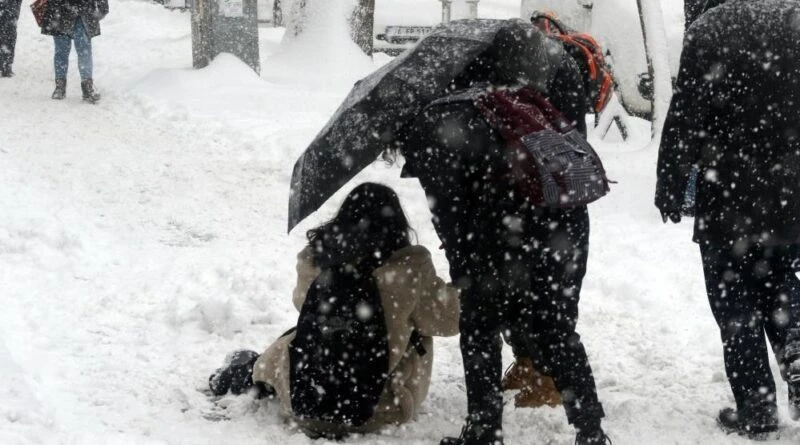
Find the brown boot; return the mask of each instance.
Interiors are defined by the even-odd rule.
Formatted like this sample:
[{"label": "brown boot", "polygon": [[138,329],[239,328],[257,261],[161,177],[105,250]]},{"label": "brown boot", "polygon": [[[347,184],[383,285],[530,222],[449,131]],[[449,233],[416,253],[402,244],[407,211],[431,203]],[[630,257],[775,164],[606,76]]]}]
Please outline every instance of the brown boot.
[{"label": "brown boot", "polygon": [[520,408],[526,407],[533,408],[544,406],[557,407],[563,402],[552,378],[533,370],[533,375],[528,385],[523,386],[520,391],[515,397],[515,407]]},{"label": "brown boot", "polygon": [[502,386],[503,390],[520,390],[524,387],[529,385],[533,378],[534,374],[534,369],[531,359],[524,357],[518,357],[507,369],[502,380]]},{"label": "brown boot", "polygon": [[83,101],[93,104],[97,103],[100,99],[101,95],[95,91],[92,79],[86,79],[81,82],[81,87],[83,95]]},{"label": "brown boot", "polygon": [[56,87],[52,94],[51,98],[54,100],[61,100],[65,98],[66,92],[66,79],[56,79],[55,81]]}]

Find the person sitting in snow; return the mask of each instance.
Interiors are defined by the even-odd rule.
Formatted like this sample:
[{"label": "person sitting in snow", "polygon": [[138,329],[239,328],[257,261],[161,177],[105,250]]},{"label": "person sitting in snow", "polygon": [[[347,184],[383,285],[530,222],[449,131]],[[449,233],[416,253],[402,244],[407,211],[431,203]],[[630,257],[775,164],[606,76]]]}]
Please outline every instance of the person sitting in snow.
[{"label": "person sitting in snow", "polygon": [[[276,397],[285,415],[292,419],[308,436],[340,438],[351,433],[365,433],[375,431],[386,425],[404,423],[414,418],[427,394],[430,385],[433,356],[432,336],[452,336],[458,334],[459,292],[437,276],[430,253],[425,247],[411,244],[411,229],[395,192],[388,187],[374,183],[364,183],[351,190],[334,219],[306,233],[309,244],[298,254],[297,283],[293,296],[294,305],[301,313],[297,326],[276,340],[260,355],[252,351],[238,351],[230,356],[226,365],[210,376],[211,391],[217,395],[255,391],[261,396]],[[359,357],[357,348],[353,348],[331,367],[343,365],[352,376],[358,376],[358,367],[364,363],[376,368],[387,367],[377,377],[380,386],[372,402],[367,404],[365,416],[345,415],[343,406],[326,407],[324,398],[299,394],[303,387],[303,378],[317,370],[313,361],[320,359],[311,352],[322,340],[314,339],[305,345],[297,333],[306,332],[310,314],[311,324],[326,324],[319,319],[337,310],[328,308],[351,298],[346,290],[320,301],[319,294],[330,295],[327,282],[339,267],[368,273],[373,279],[380,302],[369,310],[369,314],[382,312],[385,323],[385,346],[370,349]],[[347,398],[345,389],[333,393],[334,406]],[[358,332],[357,319],[345,322],[348,332]],[[337,378],[336,370],[324,375],[325,381]],[[367,279],[359,288],[369,288],[372,281]],[[363,384],[356,377],[352,377],[354,386]]]}]

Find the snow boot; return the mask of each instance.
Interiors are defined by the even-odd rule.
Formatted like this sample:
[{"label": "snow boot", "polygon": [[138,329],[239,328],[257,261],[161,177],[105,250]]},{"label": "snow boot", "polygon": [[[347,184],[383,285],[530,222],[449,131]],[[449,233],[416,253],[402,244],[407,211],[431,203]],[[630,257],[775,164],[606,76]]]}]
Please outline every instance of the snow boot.
[{"label": "snow boot", "polygon": [[463,428],[459,437],[446,437],[440,441],[440,445],[503,445],[503,441],[502,430],[499,426],[479,424],[468,420]]},{"label": "snow boot", "polygon": [[610,439],[601,429],[600,431],[592,434],[588,433],[580,432],[576,435],[575,445],[613,445]]},{"label": "snow boot", "polygon": [[767,412],[757,415],[746,416],[742,415],[733,408],[726,408],[721,410],[717,418],[717,423],[720,428],[729,435],[735,433],[739,435],[748,437],[749,439],[759,441],[768,440],[776,437],[778,430],[778,420],[776,415],[773,410],[768,409]]},{"label": "snow boot", "polygon": [[533,380],[535,371],[531,359],[524,357],[519,357],[507,369],[502,380],[502,386],[503,390],[520,390],[529,385]]},{"label": "snow boot", "polygon": [[81,86],[83,97],[83,101],[89,103],[93,104],[98,103],[101,97],[99,93],[97,93],[94,87],[92,79],[86,79],[81,82]]},{"label": "snow boot", "polygon": [[5,78],[9,78],[14,76],[14,73],[10,67],[6,68],[0,69],[0,77]]},{"label": "snow boot", "polygon": [[52,94],[51,98],[55,100],[61,100],[65,98],[66,92],[66,79],[56,79],[55,81],[56,87]]},{"label": "snow boot", "polygon": [[561,405],[562,401],[560,393],[556,387],[553,379],[534,370],[532,378],[528,385],[524,386],[515,397],[515,407],[520,408],[537,408],[543,406],[557,407]]},{"label": "snow boot", "polygon": [[252,378],[253,367],[259,356],[256,352],[248,350],[238,350],[226,356],[223,366],[215,371],[209,378],[209,387],[212,393],[216,396],[221,396],[230,392],[235,395],[242,394],[251,388],[254,384]]},{"label": "snow boot", "polygon": [[612,443],[609,437],[604,432],[601,427],[601,423],[599,419],[595,419],[593,420],[585,420],[575,424],[577,432],[576,436],[575,445],[611,445]]}]

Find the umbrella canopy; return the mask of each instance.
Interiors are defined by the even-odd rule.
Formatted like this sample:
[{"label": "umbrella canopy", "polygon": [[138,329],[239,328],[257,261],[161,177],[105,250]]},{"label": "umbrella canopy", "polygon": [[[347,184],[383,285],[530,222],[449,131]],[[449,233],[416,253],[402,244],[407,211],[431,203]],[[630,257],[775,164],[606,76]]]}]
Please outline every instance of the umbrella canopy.
[{"label": "umbrella canopy", "polygon": [[289,231],[306,217],[315,211],[341,187],[365,167],[374,162],[383,150],[395,142],[402,127],[433,100],[446,94],[450,89],[469,85],[473,82],[490,82],[496,84],[530,84],[544,93],[560,64],[562,45],[550,40],[528,22],[519,19],[503,20],[474,19],[454,21],[440,26],[410,49],[356,84],[333,116],[296,162],[291,181],[288,226]]}]

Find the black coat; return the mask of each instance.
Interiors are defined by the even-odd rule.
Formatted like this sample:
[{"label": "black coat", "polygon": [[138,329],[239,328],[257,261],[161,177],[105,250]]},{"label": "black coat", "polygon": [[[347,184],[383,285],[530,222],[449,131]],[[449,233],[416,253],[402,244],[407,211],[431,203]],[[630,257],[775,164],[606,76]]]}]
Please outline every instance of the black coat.
[{"label": "black coat", "polygon": [[800,0],[730,0],[702,14],[687,31],[675,90],[663,131],[658,161],[655,204],[663,212],[675,212],[681,208],[688,177],[693,165],[699,168],[696,202],[695,241],[742,247],[752,242],[769,245],[800,243],[800,44],[800,32],[796,26],[800,21]]},{"label": "black coat", "polygon": [[108,14],[109,10],[108,0],[48,0],[45,11],[42,29],[42,34],[57,36],[67,36],[72,37],[74,22],[79,19],[82,19],[87,33],[90,38],[101,35],[100,26],[100,21]]},{"label": "black coat", "polygon": [[[418,178],[429,199],[435,228],[443,244],[450,266],[451,278],[455,280],[475,274],[476,270],[485,270],[488,265],[500,263],[507,252],[530,245],[532,239],[548,236],[554,226],[564,229],[577,226],[588,234],[588,214],[584,205],[574,210],[531,208],[520,198],[514,198],[515,186],[501,173],[507,164],[505,145],[498,133],[487,125],[482,116],[469,101],[428,106],[406,130],[406,136],[401,151],[406,159],[403,175]],[[576,122],[580,131],[585,134],[585,110],[586,98],[578,65],[565,51],[560,56],[561,65],[548,82],[547,96],[566,116]],[[523,221],[524,230],[513,221]]]}]

